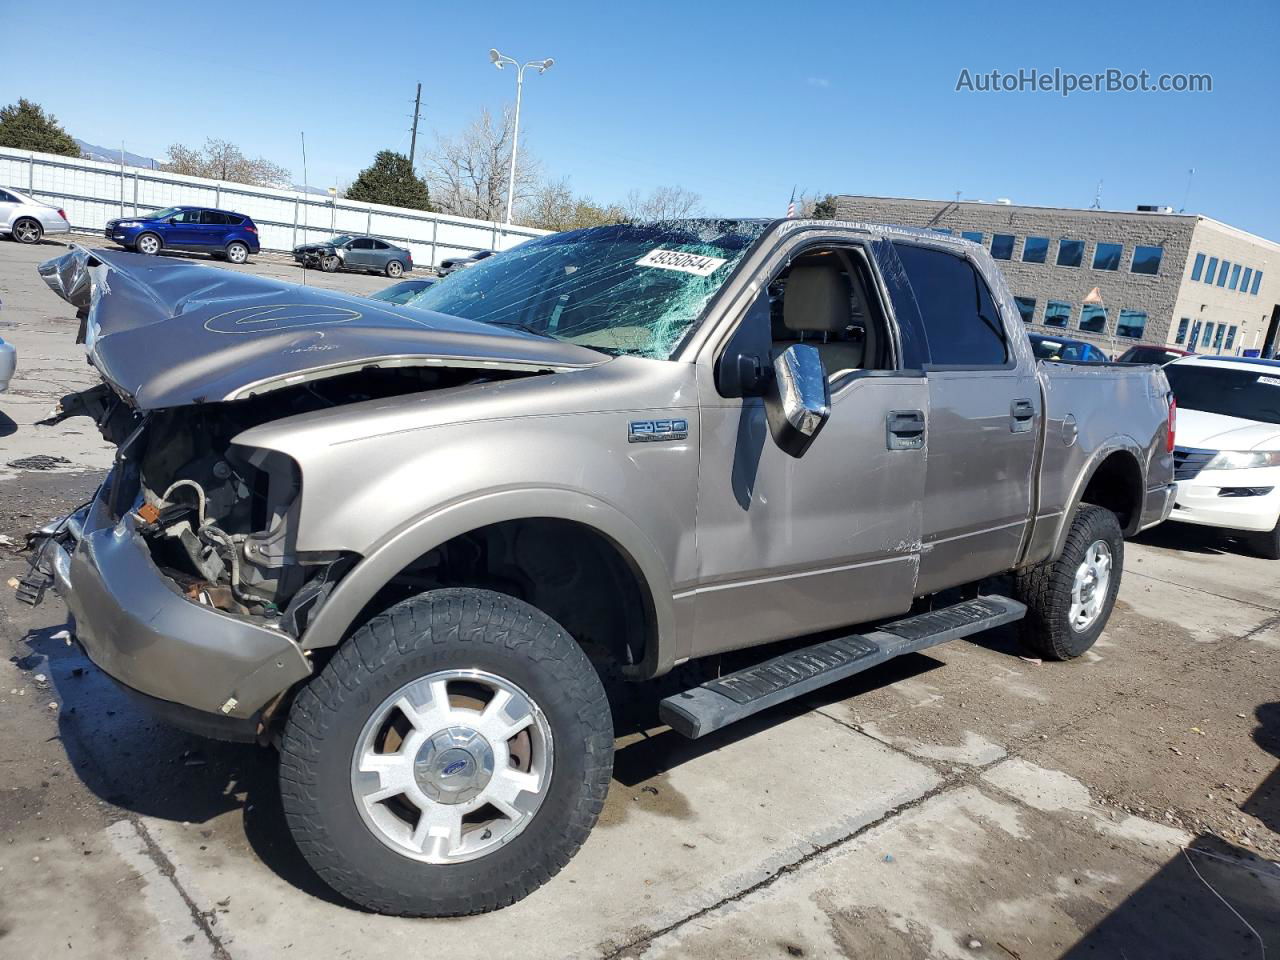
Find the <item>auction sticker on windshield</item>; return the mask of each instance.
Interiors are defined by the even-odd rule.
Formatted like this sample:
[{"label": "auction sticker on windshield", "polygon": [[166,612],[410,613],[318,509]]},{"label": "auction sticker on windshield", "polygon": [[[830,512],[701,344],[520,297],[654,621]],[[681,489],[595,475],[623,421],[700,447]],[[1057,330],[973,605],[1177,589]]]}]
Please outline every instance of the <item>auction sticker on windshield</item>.
[{"label": "auction sticker on windshield", "polygon": [[1280,386],[1280,378],[1265,376],[1260,376],[1256,379],[1258,383],[1267,385]]},{"label": "auction sticker on windshield", "polygon": [[689,273],[698,276],[708,276],[728,261],[725,259],[678,251],[667,250],[659,248],[651,251],[635,263],[639,266],[652,267]]}]

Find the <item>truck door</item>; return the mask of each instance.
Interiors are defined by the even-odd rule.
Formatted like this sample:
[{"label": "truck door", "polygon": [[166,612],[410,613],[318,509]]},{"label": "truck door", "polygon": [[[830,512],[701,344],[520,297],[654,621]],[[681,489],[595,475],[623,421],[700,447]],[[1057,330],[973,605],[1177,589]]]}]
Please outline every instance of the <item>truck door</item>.
[{"label": "truck door", "polygon": [[929,444],[923,507],[923,543],[917,592],[922,595],[1009,569],[1015,563],[1031,509],[1034,465],[1041,413],[1041,396],[1033,361],[1017,353],[1007,317],[997,306],[981,270],[963,254],[945,248],[899,241],[893,244],[906,280],[894,293],[895,311],[903,324],[915,312],[928,356],[925,367],[929,398]]},{"label": "truck door", "polygon": [[[762,282],[728,335],[710,340],[698,370],[701,425],[697,534],[700,576],[683,598],[694,598],[694,656],[894,615],[909,610],[913,596],[921,531],[926,439],[927,385],[921,371],[904,369],[865,246],[856,243],[816,245],[797,236],[776,252],[759,275]],[[796,341],[817,346],[830,379],[831,415],[822,432],[802,458],[787,455],[771,440],[761,399],[721,396],[714,366],[746,342],[749,353],[765,360]]]}]

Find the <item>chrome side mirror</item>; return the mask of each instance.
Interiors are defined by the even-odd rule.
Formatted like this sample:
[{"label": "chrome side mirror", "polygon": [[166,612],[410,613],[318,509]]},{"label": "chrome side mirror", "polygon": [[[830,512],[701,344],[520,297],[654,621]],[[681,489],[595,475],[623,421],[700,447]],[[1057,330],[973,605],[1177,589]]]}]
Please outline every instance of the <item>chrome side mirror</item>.
[{"label": "chrome side mirror", "polygon": [[778,355],[773,362],[774,374],[765,392],[765,408],[771,434],[778,447],[792,457],[802,457],[830,417],[830,392],[826,371],[818,349],[808,344],[794,344]]}]

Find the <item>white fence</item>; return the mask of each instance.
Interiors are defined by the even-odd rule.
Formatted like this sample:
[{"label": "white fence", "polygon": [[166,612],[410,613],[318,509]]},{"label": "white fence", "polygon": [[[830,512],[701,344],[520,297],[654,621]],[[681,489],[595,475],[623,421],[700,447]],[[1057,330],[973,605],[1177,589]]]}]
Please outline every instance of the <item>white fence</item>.
[{"label": "white fence", "polygon": [[64,210],[74,230],[101,233],[109,219],[145,214],[172,205],[210,206],[251,216],[257,226],[263,250],[288,251],[298,244],[340,233],[375,235],[411,249],[415,264],[437,266],[442,259],[486,249],[504,250],[546,231],[305,193],[198,178],[155,170],[0,147],[0,187],[7,186]]}]

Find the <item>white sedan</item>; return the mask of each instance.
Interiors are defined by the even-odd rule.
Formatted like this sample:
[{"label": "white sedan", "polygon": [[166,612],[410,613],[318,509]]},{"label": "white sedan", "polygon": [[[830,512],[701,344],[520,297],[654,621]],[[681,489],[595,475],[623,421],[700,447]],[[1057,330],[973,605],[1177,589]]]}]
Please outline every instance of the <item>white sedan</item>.
[{"label": "white sedan", "polygon": [[1170,520],[1207,525],[1247,532],[1252,543],[1267,558],[1280,560],[1280,361],[1248,358],[1189,356],[1164,366],[1177,403],[1175,463],[1176,501]]},{"label": "white sedan", "polygon": [[65,213],[62,209],[39,202],[26,195],[9,188],[0,188],[0,236],[9,235],[19,242],[27,244],[37,244],[45,235],[69,233],[71,229]]}]

